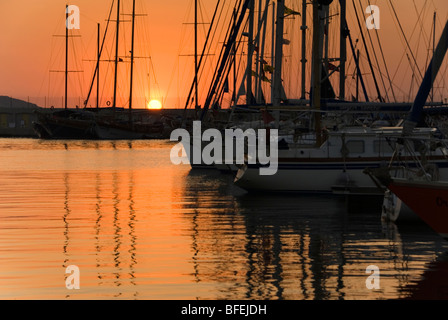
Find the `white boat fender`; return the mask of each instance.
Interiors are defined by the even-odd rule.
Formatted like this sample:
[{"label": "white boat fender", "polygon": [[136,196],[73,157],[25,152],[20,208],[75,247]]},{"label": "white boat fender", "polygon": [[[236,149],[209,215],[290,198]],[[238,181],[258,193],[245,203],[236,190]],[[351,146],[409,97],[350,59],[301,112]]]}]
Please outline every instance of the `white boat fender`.
[{"label": "white boat fender", "polygon": [[396,222],[399,216],[401,210],[402,202],[396,195],[389,190],[388,189],[385,193],[382,207],[382,211],[381,220],[389,222],[389,221],[393,222]]}]

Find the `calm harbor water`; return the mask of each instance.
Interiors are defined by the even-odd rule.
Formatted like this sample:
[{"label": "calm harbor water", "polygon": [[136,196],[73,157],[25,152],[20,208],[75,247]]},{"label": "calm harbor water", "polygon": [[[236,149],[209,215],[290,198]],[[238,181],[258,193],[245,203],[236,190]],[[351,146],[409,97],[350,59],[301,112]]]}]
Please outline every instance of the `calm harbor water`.
[{"label": "calm harbor water", "polygon": [[[381,223],[379,206],[367,202],[349,203],[344,199],[333,196],[249,194],[232,185],[232,175],[211,171],[192,171],[188,165],[171,165],[169,154],[173,144],[168,141],[49,141],[30,139],[0,139],[0,299],[227,299],[344,300],[367,299],[431,298],[433,294],[448,294],[448,286],[443,283],[447,273],[443,254],[448,251],[448,243],[423,224],[408,224],[398,225]],[[77,265],[80,271],[80,290],[66,289],[66,269],[70,265]],[[366,268],[371,265],[377,266],[380,272],[379,289],[368,289]]]}]

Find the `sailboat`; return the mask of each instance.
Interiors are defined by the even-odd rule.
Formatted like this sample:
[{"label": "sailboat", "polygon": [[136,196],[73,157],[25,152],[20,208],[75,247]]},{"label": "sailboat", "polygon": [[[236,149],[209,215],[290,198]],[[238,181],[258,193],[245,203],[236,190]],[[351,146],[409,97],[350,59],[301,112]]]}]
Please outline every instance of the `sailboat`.
[{"label": "sailboat", "polygon": [[95,116],[92,112],[81,110],[64,109],[62,110],[48,112],[40,110],[35,111],[37,118],[33,123],[33,128],[38,137],[42,139],[96,139],[97,137],[94,129],[95,127]]},{"label": "sailboat", "polygon": [[[429,141],[433,147],[442,150],[445,156],[445,160],[437,166],[431,165],[424,153],[419,153],[415,154],[415,161],[416,165],[412,168],[401,163],[401,166],[393,165],[380,169],[367,168],[366,172],[373,181],[395,195],[412,210],[424,221],[438,233],[448,239],[448,178],[445,173],[448,163],[448,145],[446,140],[434,139]],[[414,104],[404,125],[405,129],[401,138],[400,148],[408,148],[413,139],[410,134],[420,118],[422,113],[423,105],[427,98],[448,48],[448,21],[447,21],[437,48],[425,74],[422,85],[415,99]]]},{"label": "sailboat", "polygon": [[[345,101],[341,93],[339,101],[325,94],[332,91],[328,79],[329,75],[328,70],[322,63],[324,21],[331,1],[319,1],[313,4],[315,14],[313,50],[312,91],[310,100],[305,99],[305,81],[302,80],[302,97],[298,99],[290,99],[286,97],[282,76],[282,62],[284,39],[283,21],[287,15],[299,14],[285,6],[285,1],[279,1],[275,3],[259,1],[258,11],[260,16],[256,31],[253,22],[255,0],[245,0],[236,8],[216,67],[211,85],[203,107],[200,111],[198,119],[202,122],[202,128],[213,127],[222,130],[226,128],[278,128],[281,143],[279,173],[273,177],[255,177],[259,171],[259,165],[245,165],[241,167],[218,164],[194,164],[191,157],[194,152],[188,155],[193,168],[211,168],[239,170],[235,182],[240,188],[251,189],[286,191],[349,192],[360,191],[364,187],[364,192],[377,191],[374,185],[362,173],[362,168],[365,164],[380,163],[390,158],[392,149],[382,137],[391,133],[399,135],[401,129],[388,127],[380,128],[377,121],[374,128],[359,124],[359,115],[389,113],[397,118],[409,111],[412,103],[358,102]],[[232,68],[234,72],[234,91],[228,125],[219,127],[215,122],[209,120],[213,108],[220,105]],[[247,41],[247,67],[241,83],[246,99],[246,105],[237,105],[236,62],[236,47]],[[270,65],[264,60],[263,51],[268,7],[273,7],[272,55]],[[331,179],[320,185],[308,186],[298,177],[294,180],[295,169],[300,170],[310,176],[304,180],[316,183],[314,175],[318,170],[311,174],[310,165],[317,169],[331,173]],[[261,88],[261,82],[267,79],[271,84],[271,104],[266,103]],[[435,130],[425,129],[416,129],[416,134],[427,137],[436,134]],[[357,142],[348,140],[362,140],[369,150],[360,150]],[[306,58],[304,49],[302,55],[302,79],[306,71],[304,64]],[[271,79],[260,75],[260,70],[266,70],[271,74]],[[359,168],[355,177],[346,170],[350,168]],[[255,60],[258,72],[252,70],[252,56],[256,56]],[[243,116],[236,120],[234,116],[239,110]],[[307,4],[304,0],[302,16],[306,16],[305,12]],[[197,85],[197,74],[189,94]],[[206,144],[202,144],[195,153],[200,153]],[[302,24],[302,32],[307,29],[306,20]],[[246,23],[249,29],[247,33],[242,29]],[[346,59],[341,52],[341,66]],[[342,74],[344,68],[340,67],[341,79],[346,78]],[[360,157],[370,162],[359,162]],[[197,146],[191,145],[187,149],[192,150]],[[340,33],[347,33],[346,26]],[[257,116],[260,121],[251,121]],[[251,90],[256,86],[255,95]],[[191,99],[189,95],[186,107]],[[330,165],[334,172],[329,171]]]},{"label": "sailboat", "polygon": [[[140,139],[163,138],[166,134],[165,125],[159,116],[154,116],[150,115],[145,111],[143,115],[132,109],[134,69],[134,48],[135,26],[135,0],[133,0],[132,25],[131,62],[129,104],[129,110],[125,110],[116,106],[117,96],[118,64],[120,60],[118,56],[120,15],[120,0],[117,0],[117,5],[116,9],[117,15],[116,29],[114,85],[113,102],[111,107],[103,108],[99,108],[98,104],[99,88],[99,65],[101,57],[102,47],[100,43],[99,25],[98,28],[98,53],[96,66],[89,93],[87,98],[84,102],[85,108],[75,109],[68,108],[67,102],[68,72],[68,41],[69,35],[66,27],[65,72],[65,101],[64,110],[43,110],[38,112],[37,116],[38,120],[33,124],[35,131],[40,138],[61,139],[103,139],[107,140],[124,139]],[[97,104],[96,108],[87,108],[88,102],[95,77],[97,84]],[[112,13],[112,7],[110,13]]]},{"label": "sailboat", "polygon": [[[403,129],[400,125],[388,126],[351,126],[347,124],[336,128],[322,126],[321,109],[321,81],[320,77],[322,65],[322,17],[332,1],[328,1],[324,4],[313,3],[314,30],[313,35],[313,43],[312,94],[311,109],[314,110],[313,119],[315,125],[313,145],[290,142],[279,151],[277,174],[270,176],[259,175],[260,164],[246,164],[238,170],[235,180],[236,185],[247,190],[286,192],[333,193],[355,195],[383,195],[383,190],[362,172],[365,167],[383,167],[388,165],[395,148],[396,140],[402,136]],[[431,150],[430,146],[423,146],[428,149],[427,159],[433,164],[441,167],[440,177],[448,178],[448,172],[444,167],[445,156],[442,150]],[[435,128],[413,128],[408,135],[418,141],[429,141],[440,133]],[[402,154],[402,158],[412,162],[412,154]],[[415,145],[413,151],[422,146]]]},{"label": "sailboat", "polygon": [[[64,73],[65,77],[64,84],[65,91],[64,96],[64,110],[53,110],[53,107],[50,111],[44,110],[37,110],[36,112],[37,120],[33,122],[33,128],[38,137],[44,139],[91,139],[96,137],[94,130],[95,121],[94,120],[95,115],[93,113],[86,110],[78,109],[68,109],[68,81],[69,49],[69,30],[66,25],[65,32],[65,68]],[[66,14],[68,18],[68,5],[66,5]]]},{"label": "sailboat", "polygon": [[132,24],[131,47],[130,51],[131,55],[129,104],[129,108],[128,112],[119,112],[116,105],[117,99],[118,64],[119,64],[118,50],[119,46],[120,18],[120,0],[117,0],[117,6],[116,10],[117,14],[116,28],[115,53],[114,91],[113,95],[112,112],[108,115],[98,116],[95,122],[95,132],[98,139],[138,139],[161,138],[164,132],[164,124],[160,121],[150,118],[145,121],[137,121],[132,110],[133,106],[133,90],[135,46],[134,47],[135,35],[136,1],[133,0],[132,11]]}]

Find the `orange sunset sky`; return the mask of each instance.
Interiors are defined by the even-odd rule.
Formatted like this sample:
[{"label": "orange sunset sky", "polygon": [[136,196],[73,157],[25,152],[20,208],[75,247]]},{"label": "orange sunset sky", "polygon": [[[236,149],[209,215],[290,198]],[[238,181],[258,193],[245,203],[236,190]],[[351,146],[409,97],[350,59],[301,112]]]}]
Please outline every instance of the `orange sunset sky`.
[{"label": "orange sunset sky", "polygon": [[[65,2],[58,0],[0,0],[0,94],[34,102],[41,106],[62,106],[64,73],[49,72],[63,70],[64,38],[53,36],[65,34]],[[143,73],[142,80],[136,80],[135,95],[145,99],[145,103],[152,99],[162,100],[167,108],[184,107],[187,93],[193,77],[192,68],[193,38],[193,20],[193,0],[137,0],[137,13],[143,13],[147,16],[137,18],[136,55],[150,55],[151,59],[141,59],[136,65],[137,72]],[[96,25],[100,22],[103,33],[112,0],[74,0],[67,3],[80,7],[80,30],[73,33],[82,37],[70,39],[70,70],[82,70],[83,72],[70,74],[70,104],[75,105],[84,99],[89,87],[93,71],[96,49]],[[389,2],[385,0],[347,0],[349,26],[354,39],[359,38],[359,31],[354,19],[353,2],[365,8],[369,3],[377,5],[381,10],[381,25],[378,34],[381,39],[385,58],[390,72],[394,77],[397,99],[401,101],[413,96],[408,93],[417,89],[417,85],[412,83],[412,72],[408,62],[409,56]],[[393,4],[407,38],[422,72],[427,61],[434,12],[437,12],[436,33],[436,43],[448,16],[448,0],[392,0]],[[101,105],[105,105],[112,95],[110,82],[113,76],[111,63],[104,62],[102,66]],[[445,82],[447,63],[446,58],[437,80],[436,100],[448,98],[448,86]],[[217,1],[211,0],[200,1],[203,22],[210,22]],[[293,36],[292,32],[298,32],[302,18],[296,17],[286,28],[286,36],[300,44],[300,34]],[[130,46],[130,22],[123,22],[121,32],[123,32],[121,54],[125,54]],[[126,105],[128,93],[127,79],[119,82],[121,104]],[[301,0],[285,0],[288,7],[301,11]],[[131,13],[132,0],[122,0],[122,13]],[[199,51],[203,42],[206,29],[205,25],[200,26]],[[124,79],[129,68],[129,64],[120,66],[119,76]],[[295,51],[298,55],[301,47],[291,45],[287,50]],[[109,44],[107,57],[112,59],[113,47]],[[109,37],[113,37],[115,24],[111,23]],[[96,84],[89,104],[94,105]],[[200,90],[205,91],[208,83],[204,80]],[[353,63],[347,72],[349,78],[353,72]],[[334,14],[338,12],[338,5],[332,4]],[[358,12],[363,15],[363,23],[367,16],[365,12]],[[290,67],[299,70],[299,63]],[[229,7],[233,6],[234,1],[227,1]],[[300,58],[290,58],[290,64]],[[349,62],[351,53],[347,44]],[[349,87],[347,95],[353,94]],[[215,46],[218,54],[221,47]],[[307,16],[311,17],[311,6]],[[114,11],[111,18],[116,19]],[[129,19],[129,15],[122,18]],[[360,42],[358,48],[362,49]]]}]

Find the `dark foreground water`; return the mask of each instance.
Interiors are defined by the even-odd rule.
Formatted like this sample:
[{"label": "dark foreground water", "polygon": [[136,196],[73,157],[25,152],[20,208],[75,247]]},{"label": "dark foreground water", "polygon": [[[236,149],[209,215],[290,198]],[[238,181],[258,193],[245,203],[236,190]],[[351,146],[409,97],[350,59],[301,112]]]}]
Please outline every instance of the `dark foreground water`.
[{"label": "dark foreground water", "polygon": [[[352,203],[333,196],[316,196],[248,194],[232,185],[233,176],[215,171],[191,171],[188,165],[171,165],[169,154],[173,144],[168,141],[47,141],[28,139],[0,139],[0,299],[270,299],[305,300],[429,298],[448,297],[447,268],[442,256],[448,249],[448,243],[422,224],[397,225],[381,223],[379,206],[365,200]],[[79,268],[80,289],[68,289],[66,268],[72,264]],[[378,268],[379,276],[373,283],[366,269],[372,265]],[[379,285],[370,289],[365,281]]]}]

